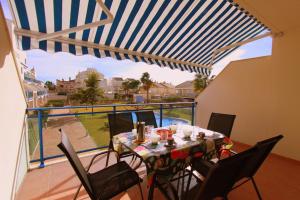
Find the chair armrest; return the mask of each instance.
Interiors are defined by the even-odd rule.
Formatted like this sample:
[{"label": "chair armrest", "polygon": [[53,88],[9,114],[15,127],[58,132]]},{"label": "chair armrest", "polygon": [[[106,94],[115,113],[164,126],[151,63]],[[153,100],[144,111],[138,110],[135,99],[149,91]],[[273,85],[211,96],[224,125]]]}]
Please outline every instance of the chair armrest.
[{"label": "chair armrest", "polygon": [[117,151],[113,150],[107,150],[102,152],[101,152],[94,155],[90,162],[86,171],[89,172],[90,169],[93,164],[93,163],[98,156],[106,154],[110,152],[114,152],[117,158],[118,161],[119,159],[119,155]]},{"label": "chair armrest", "polygon": [[[205,176],[206,177],[210,170],[215,164],[213,161],[209,161],[200,159],[196,161],[197,162],[192,163],[192,173],[196,175],[196,174],[200,175],[202,175],[197,178],[201,180],[202,180]],[[202,179],[201,178],[202,176]]]},{"label": "chair armrest", "polygon": [[208,160],[199,159],[201,160],[196,161],[202,164],[200,165],[206,166],[204,167],[210,168],[214,166],[215,164],[215,162],[211,161],[206,161]]}]

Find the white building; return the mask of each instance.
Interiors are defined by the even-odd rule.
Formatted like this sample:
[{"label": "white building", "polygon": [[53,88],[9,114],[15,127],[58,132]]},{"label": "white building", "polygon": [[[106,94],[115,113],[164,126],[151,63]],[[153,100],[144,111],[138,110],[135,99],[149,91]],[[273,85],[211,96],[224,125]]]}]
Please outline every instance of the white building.
[{"label": "white building", "polygon": [[123,78],[119,77],[112,77],[112,78],[108,80],[108,93],[114,94],[116,93],[120,93],[122,90],[122,83],[124,82]]},{"label": "white building", "polygon": [[85,88],[86,86],[85,80],[88,78],[89,74],[93,73],[97,73],[99,78],[99,87],[105,91],[107,90],[107,80],[105,79],[103,74],[98,71],[94,68],[87,68],[87,70],[85,71],[80,72],[76,75],[75,82],[75,87],[76,89]]}]

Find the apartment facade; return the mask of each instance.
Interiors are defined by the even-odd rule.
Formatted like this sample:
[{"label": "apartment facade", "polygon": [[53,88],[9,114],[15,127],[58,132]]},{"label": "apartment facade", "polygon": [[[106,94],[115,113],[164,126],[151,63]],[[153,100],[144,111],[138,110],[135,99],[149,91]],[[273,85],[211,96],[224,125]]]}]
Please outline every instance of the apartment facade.
[{"label": "apartment facade", "polygon": [[175,88],[176,92],[176,95],[179,96],[189,98],[194,98],[196,95],[194,91],[193,81],[186,81],[182,83],[177,85]]},{"label": "apartment facade", "polygon": [[76,83],[74,79],[69,78],[69,80],[65,80],[63,79],[61,80],[57,79],[56,82],[56,90],[57,94],[66,95],[73,94],[75,93],[77,88],[76,87]]}]

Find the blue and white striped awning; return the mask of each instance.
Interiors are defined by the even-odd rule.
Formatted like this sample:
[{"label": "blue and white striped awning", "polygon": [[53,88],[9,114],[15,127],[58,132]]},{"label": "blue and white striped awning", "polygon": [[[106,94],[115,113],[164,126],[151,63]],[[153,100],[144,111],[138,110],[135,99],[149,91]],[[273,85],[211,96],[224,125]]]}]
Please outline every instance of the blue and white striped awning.
[{"label": "blue and white striped awning", "polygon": [[38,48],[50,52],[69,52],[76,55],[92,54],[98,57],[113,57],[117,59],[128,59],[138,62],[145,62],[151,64],[156,64],[162,67],[167,66],[173,69],[177,69],[209,75],[211,66],[236,49],[232,48],[221,52],[216,55],[214,60],[211,64],[212,55],[215,50],[253,37],[268,29],[264,25],[246,11],[230,0],[103,0],[106,7],[113,16],[111,23],[106,22],[102,25],[57,36],[47,38],[47,34],[102,21],[108,20],[109,16],[100,5],[101,0],[10,0],[11,5],[17,28],[16,32],[22,49],[26,50]]}]

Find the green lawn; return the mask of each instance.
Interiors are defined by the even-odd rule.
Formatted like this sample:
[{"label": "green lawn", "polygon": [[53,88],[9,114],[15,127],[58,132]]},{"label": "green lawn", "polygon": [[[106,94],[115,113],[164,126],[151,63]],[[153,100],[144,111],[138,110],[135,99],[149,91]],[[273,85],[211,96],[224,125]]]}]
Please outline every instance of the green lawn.
[{"label": "green lawn", "polygon": [[[94,140],[98,146],[104,146],[108,145],[109,139],[109,130],[108,125],[107,114],[95,114],[93,115],[90,114],[86,115],[81,115],[77,116],[78,118],[84,126],[90,135]],[[191,109],[181,109],[183,108],[178,109],[174,108],[176,109],[169,110],[165,110],[163,111],[163,115],[164,117],[168,117],[181,118],[186,120],[191,121]],[[108,111],[112,111],[112,108],[94,108],[94,112]],[[73,112],[91,112],[91,109],[88,109],[83,108],[79,109],[77,109]],[[123,107],[118,107],[117,110],[120,110],[137,109],[132,107],[125,106]]]},{"label": "green lawn", "polygon": [[107,123],[107,114],[96,114],[92,115],[79,115],[78,117],[86,129],[97,145],[98,146],[104,146],[108,145],[109,139],[109,129]]},{"label": "green lawn", "polygon": [[31,156],[36,147],[38,143],[39,138],[38,127],[38,119],[36,118],[29,118],[27,119],[28,125],[28,129],[29,145],[29,152]]}]

